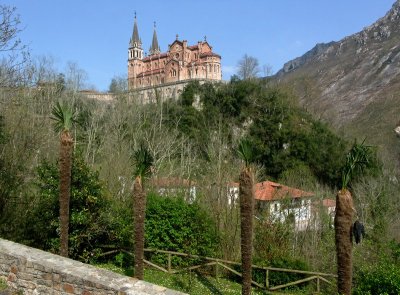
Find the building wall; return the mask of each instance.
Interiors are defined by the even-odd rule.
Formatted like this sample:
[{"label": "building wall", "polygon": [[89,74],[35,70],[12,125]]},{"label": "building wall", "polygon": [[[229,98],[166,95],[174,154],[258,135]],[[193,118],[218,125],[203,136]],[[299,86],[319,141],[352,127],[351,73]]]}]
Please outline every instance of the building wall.
[{"label": "building wall", "polygon": [[103,295],[116,294],[120,295],[139,294],[144,295],[148,294],[159,295],[167,294],[172,295],[184,294],[183,293],[175,291],[143,281],[120,275],[116,273],[88,265],[66,258],[36,249],[15,243],[6,240],[0,239],[0,277],[6,280],[8,285],[15,290],[22,291],[24,295],[43,294],[52,294],[56,295],[61,294]]},{"label": "building wall", "polygon": [[175,40],[169,47],[168,52],[155,54],[142,58],[131,58],[133,49],[132,47],[129,51],[128,66],[128,84],[130,90],[135,89],[152,86],[157,86],[165,84],[193,79],[204,79],[216,81],[222,80],[221,61],[221,57],[217,54],[212,52],[212,48],[207,41],[199,42],[195,45],[189,47],[186,40]]},{"label": "building wall", "polygon": [[[185,80],[174,82],[165,83],[161,85],[147,86],[130,90],[130,94],[132,97],[132,99],[135,99],[144,104],[157,102],[160,101],[164,101],[171,98],[176,100],[178,99],[184,88],[189,82],[194,80],[198,80],[200,84],[204,83],[209,80],[203,79],[188,79]],[[195,103],[195,106],[200,108],[198,99]]]}]

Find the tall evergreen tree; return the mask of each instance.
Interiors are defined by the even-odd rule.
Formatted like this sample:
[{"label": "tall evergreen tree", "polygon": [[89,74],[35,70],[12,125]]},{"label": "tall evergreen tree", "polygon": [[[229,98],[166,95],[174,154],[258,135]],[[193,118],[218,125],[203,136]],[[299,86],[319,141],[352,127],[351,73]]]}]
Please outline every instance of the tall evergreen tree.
[{"label": "tall evergreen tree", "polygon": [[72,162],[73,138],[70,131],[75,121],[75,112],[69,107],[58,103],[53,109],[51,118],[55,121],[54,126],[56,132],[60,133],[60,153],[59,157],[60,165],[60,190],[59,194],[60,212],[60,255],[68,258],[68,241],[69,219],[69,208],[71,185],[71,172]]}]

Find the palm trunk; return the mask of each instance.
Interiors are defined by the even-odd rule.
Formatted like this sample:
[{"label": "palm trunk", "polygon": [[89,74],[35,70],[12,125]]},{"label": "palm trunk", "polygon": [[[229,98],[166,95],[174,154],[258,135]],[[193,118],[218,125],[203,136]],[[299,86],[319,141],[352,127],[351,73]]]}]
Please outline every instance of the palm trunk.
[{"label": "palm trunk", "polygon": [[144,257],[144,239],[145,223],[146,197],[143,188],[142,184],[142,180],[140,176],[135,178],[133,194],[133,202],[134,206],[133,210],[134,214],[134,276],[138,279],[143,279],[144,271],[144,265],[143,261]]},{"label": "palm trunk", "polygon": [[71,179],[72,155],[72,150],[73,140],[71,135],[69,131],[62,131],[60,137],[60,192],[59,196],[60,210],[60,255],[68,258],[68,241],[69,219],[69,205],[70,201]]},{"label": "palm trunk", "polygon": [[347,189],[343,189],[338,192],[336,199],[335,231],[335,238],[337,257],[337,265],[338,279],[337,284],[338,290],[338,294],[343,295],[351,295],[352,275],[352,249],[351,232],[354,208],[351,194]]},{"label": "palm trunk", "polygon": [[239,179],[240,214],[241,220],[241,245],[242,267],[242,294],[247,295],[251,294],[252,268],[252,250],[253,244],[252,240],[253,236],[253,213],[254,209],[253,184],[253,177],[250,169],[247,166],[241,173]]}]

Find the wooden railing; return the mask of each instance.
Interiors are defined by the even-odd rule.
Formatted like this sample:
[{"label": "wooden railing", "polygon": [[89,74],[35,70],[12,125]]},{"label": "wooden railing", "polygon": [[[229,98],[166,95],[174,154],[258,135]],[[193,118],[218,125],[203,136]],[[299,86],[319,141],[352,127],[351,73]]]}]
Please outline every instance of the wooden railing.
[{"label": "wooden railing", "polygon": [[[292,286],[299,285],[303,283],[315,281],[315,291],[320,294],[321,290],[321,283],[325,283],[329,285],[334,285],[337,275],[319,272],[315,272],[299,270],[271,267],[267,267],[252,265],[253,269],[264,272],[264,280],[263,285],[253,280],[252,284],[257,287],[269,291],[277,291]],[[243,277],[241,273],[234,269],[234,266],[240,266],[240,263],[221,259],[171,251],[152,249],[145,249],[145,253],[161,254],[165,254],[167,258],[166,266],[160,266],[148,260],[144,259],[144,262],[148,265],[160,271],[171,274],[195,270],[207,266],[214,266],[214,276],[218,278],[220,268],[232,273],[240,277]],[[305,275],[307,277],[300,279],[284,284],[271,286],[270,279],[271,272],[283,272]],[[188,259],[197,259],[202,261],[202,263],[187,267],[177,269],[173,269],[172,264],[172,260],[173,256],[184,257]],[[106,255],[119,252],[123,252],[129,255],[134,256],[131,252],[121,249],[119,250],[111,250],[102,254]]]}]

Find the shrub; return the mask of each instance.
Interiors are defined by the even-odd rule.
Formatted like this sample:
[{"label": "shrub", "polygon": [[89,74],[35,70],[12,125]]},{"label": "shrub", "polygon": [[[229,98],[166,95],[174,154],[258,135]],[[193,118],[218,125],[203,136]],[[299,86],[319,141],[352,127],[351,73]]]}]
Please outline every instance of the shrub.
[{"label": "shrub", "polygon": [[[104,191],[97,172],[92,170],[88,167],[80,156],[74,155],[72,169],[70,209],[69,242],[69,254],[71,258],[87,261],[97,256],[102,251],[96,246],[103,243],[107,240],[107,231],[103,228],[99,222],[100,213],[107,205],[108,201],[104,195]],[[26,236],[30,238],[30,244],[37,247],[54,252],[58,252],[59,246],[59,172],[58,165],[44,161],[38,168],[38,178],[37,182],[38,190],[38,195],[37,202],[32,211],[30,227],[27,229]]]},{"label": "shrub", "polygon": [[[199,205],[187,203],[183,198],[177,197],[162,197],[151,193],[148,197],[145,226],[145,244],[147,248],[166,250],[173,251],[202,256],[214,256],[218,240],[215,226],[210,217]],[[166,263],[166,255],[152,255],[152,260],[159,263]],[[175,265],[187,265],[188,261],[175,256],[172,262]]]},{"label": "shrub", "polygon": [[397,265],[389,263],[380,263],[380,264],[359,270],[355,275],[354,284],[355,286],[353,290],[353,295],[396,295],[400,294],[400,269]]},{"label": "shrub", "polygon": [[[278,258],[269,262],[267,266],[279,268],[283,268],[297,270],[309,270],[308,266],[305,262],[301,260],[288,257],[281,257],[283,258]],[[275,286],[284,284],[305,278],[306,276],[303,274],[285,272],[271,271],[269,274],[269,283],[271,286]],[[263,284],[265,281],[265,270],[253,269],[253,280],[259,283]],[[303,284],[287,288],[288,289],[298,289],[309,284],[304,282]],[[256,264],[265,264],[260,261],[260,262]]]}]

